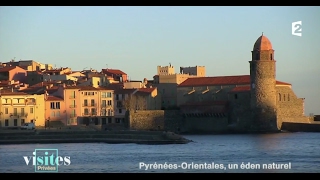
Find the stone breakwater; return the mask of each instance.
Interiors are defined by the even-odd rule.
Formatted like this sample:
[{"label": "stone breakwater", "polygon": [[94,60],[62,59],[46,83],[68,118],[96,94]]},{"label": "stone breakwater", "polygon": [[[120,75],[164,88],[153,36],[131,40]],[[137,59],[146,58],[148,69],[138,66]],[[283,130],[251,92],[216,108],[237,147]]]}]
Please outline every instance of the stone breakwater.
[{"label": "stone breakwater", "polygon": [[172,132],[150,131],[76,131],[46,130],[25,131],[21,130],[13,130],[1,131],[0,129],[0,144],[34,144],[41,143],[39,144],[58,143],[125,143],[148,144],[186,144],[192,141]]}]

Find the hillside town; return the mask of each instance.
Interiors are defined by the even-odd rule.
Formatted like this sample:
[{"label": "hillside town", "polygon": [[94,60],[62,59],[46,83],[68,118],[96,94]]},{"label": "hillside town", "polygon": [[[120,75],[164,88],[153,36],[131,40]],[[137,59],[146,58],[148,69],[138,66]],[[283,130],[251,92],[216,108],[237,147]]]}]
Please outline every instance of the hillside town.
[{"label": "hillside town", "polygon": [[[38,126],[45,126],[51,124],[75,125],[92,123],[96,125],[111,124],[120,124],[124,123],[126,109],[143,110],[157,110],[169,108],[178,109],[177,101],[176,85],[191,77],[205,76],[205,68],[197,66],[195,67],[179,68],[185,73],[175,74],[173,66],[158,67],[158,72],[151,81],[145,78],[141,81],[136,81],[128,80],[128,75],[120,69],[105,69],[97,70],[91,69],[79,71],[67,67],[55,68],[49,64],[44,64],[31,60],[22,60],[18,61],[10,60],[12,61],[0,64],[0,90],[1,94],[0,127],[19,127],[28,122],[34,123]],[[159,87],[168,91],[168,93],[163,92],[162,97],[158,90]]]}]

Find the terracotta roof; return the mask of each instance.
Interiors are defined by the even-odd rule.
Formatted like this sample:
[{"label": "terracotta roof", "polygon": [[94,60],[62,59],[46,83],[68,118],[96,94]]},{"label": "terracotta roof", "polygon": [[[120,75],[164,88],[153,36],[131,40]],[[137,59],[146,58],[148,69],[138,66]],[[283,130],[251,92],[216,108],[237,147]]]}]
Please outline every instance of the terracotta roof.
[{"label": "terracotta roof", "polygon": [[130,94],[134,92],[135,91],[137,90],[135,89],[117,89],[113,92],[116,94]]},{"label": "terracotta roof", "polygon": [[145,93],[149,93],[149,94],[153,92],[156,88],[140,88],[139,87],[138,92]]},{"label": "terracotta roof", "polygon": [[1,92],[1,96],[10,95],[29,95],[29,94],[22,92]]},{"label": "terracotta roof", "polygon": [[52,70],[46,70],[42,72],[45,73],[49,73],[56,72],[60,72],[64,70],[62,69],[54,69]]},{"label": "terracotta roof", "polygon": [[266,36],[263,35],[259,37],[256,41],[254,45],[253,50],[257,50],[259,51],[264,50],[268,50],[272,49],[272,45],[270,41]]},{"label": "terracotta roof", "polygon": [[29,87],[43,87],[48,85],[55,84],[55,81],[45,81],[43,82],[42,82],[35,84]]},{"label": "terracotta roof", "polygon": [[54,86],[48,89],[46,89],[47,93],[51,94],[57,91],[59,88],[58,86]]},{"label": "terracotta roof", "polygon": [[114,90],[108,87],[100,87],[84,86],[67,86],[65,87],[63,88],[66,89],[79,89],[81,91],[86,91],[84,90],[89,91],[87,90],[92,91],[107,90]]},{"label": "terracotta roof", "polygon": [[43,89],[43,87],[30,87],[26,88],[22,90],[18,91],[21,92],[36,92]]},{"label": "terracotta roof", "polygon": [[65,87],[63,88],[65,89],[80,89],[80,86],[67,86]]},{"label": "terracotta roof", "polygon": [[124,75],[128,75],[122,71],[118,69],[102,69],[102,73],[107,74],[115,74]]},{"label": "terracotta roof", "polygon": [[46,101],[65,101],[63,99],[55,96],[48,96],[46,99]]},{"label": "terracotta roof", "polygon": [[251,87],[250,89],[250,86],[239,86],[234,88],[228,93],[241,92],[246,92],[250,91]]},{"label": "terracotta roof", "polygon": [[178,87],[201,86],[208,86],[223,85],[227,85],[246,84],[250,84],[250,75],[240,75],[236,76],[225,76],[207,77],[201,77],[189,78],[187,79],[179,85],[178,86]]},{"label": "terracotta roof", "polygon": [[279,85],[292,85],[292,84],[280,81],[276,81],[276,84]]},{"label": "terracotta roof", "polygon": [[[180,87],[188,87],[205,86],[209,86],[228,85],[250,85],[250,75],[238,75],[236,76],[225,76],[205,77],[201,77],[189,78],[187,79],[179,85],[177,86]],[[285,82],[277,81],[276,80],[276,84],[281,85],[292,85],[290,84]]]},{"label": "terracotta roof", "polygon": [[5,66],[7,67],[0,68],[0,72],[8,72],[16,68],[18,66]]}]

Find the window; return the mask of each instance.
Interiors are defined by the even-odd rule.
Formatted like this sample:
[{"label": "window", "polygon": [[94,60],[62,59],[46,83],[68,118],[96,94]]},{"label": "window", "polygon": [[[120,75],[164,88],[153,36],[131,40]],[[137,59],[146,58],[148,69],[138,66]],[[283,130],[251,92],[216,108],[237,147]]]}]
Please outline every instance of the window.
[{"label": "window", "polygon": [[108,123],[112,123],[112,118],[108,118]]},{"label": "window", "polygon": [[283,96],[283,101],[285,101],[285,93]]},{"label": "window", "polygon": [[5,126],[9,126],[9,120],[7,119],[5,119]]},{"label": "window", "polygon": [[119,94],[116,94],[116,100],[119,100]]},{"label": "window", "polygon": [[14,126],[17,126],[17,119],[14,119]]},{"label": "window", "polygon": [[91,108],[91,111],[92,115],[96,115],[96,111],[95,108]]},{"label": "window", "polygon": [[102,100],[102,107],[106,107],[107,103],[107,101],[106,100]]},{"label": "window", "polygon": [[57,111],[55,115],[57,116],[55,117],[60,117],[60,111]]},{"label": "window", "polygon": [[88,100],[86,98],[84,101],[84,106],[88,106]]},{"label": "window", "polygon": [[8,114],[8,108],[5,108],[5,114]]},{"label": "window", "polygon": [[112,101],[110,100],[108,100],[108,105],[111,106],[112,105]]},{"label": "window", "polygon": [[120,120],[120,118],[116,118],[116,123],[120,123],[121,118]]},{"label": "window", "polygon": [[23,108],[21,108],[21,115],[24,115],[25,113],[25,109]]},{"label": "window", "polygon": [[51,113],[51,117],[55,117],[55,112],[53,110]]},{"label": "window", "polygon": [[122,109],[119,109],[119,113],[122,113]]},{"label": "window", "polygon": [[93,98],[91,101],[91,106],[95,106],[95,100]]},{"label": "window", "polygon": [[112,93],[111,92],[107,92],[107,97],[110,98],[112,97]]},{"label": "window", "polygon": [[21,124],[22,126],[25,122],[25,119],[21,119]]},{"label": "window", "polygon": [[290,95],[288,93],[288,101],[290,101]]},{"label": "window", "polygon": [[56,102],[56,108],[54,109],[60,109],[60,102]]},{"label": "window", "polygon": [[234,94],[234,98],[237,99],[238,98],[237,94]]},{"label": "window", "polygon": [[118,108],[122,108],[122,101],[117,101],[117,106]]},{"label": "window", "polygon": [[33,108],[31,106],[30,108],[30,112],[32,115],[33,111]]},{"label": "window", "polygon": [[50,104],[50,109],[55,109],[55,104],[56,103],[52,102]]},{"label": "window", "polygon": [[89,113],[89,111],[86,107],[84,110],[84,115],[88,115]]},{"label": "window", "polygon": [[270,54],[270,60],[273,60],[272,54]]},{"label": "window", "polygon": [[102,98],[106,98],[107,97],[106,92],[102,92]]},{"label": "window", "polygon": [[14,116],[17,116],[17,108],[14,108]]},{"label": "window", "polygon": [[281,101],[281,94],[279,92],[279,101]]}]

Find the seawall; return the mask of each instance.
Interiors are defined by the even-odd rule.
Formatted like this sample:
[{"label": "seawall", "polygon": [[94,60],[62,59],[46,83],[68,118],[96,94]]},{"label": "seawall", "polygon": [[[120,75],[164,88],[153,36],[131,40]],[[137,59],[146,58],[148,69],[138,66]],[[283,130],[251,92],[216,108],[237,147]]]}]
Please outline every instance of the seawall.
[{"label": "seawall", "polygon": [[98,143],[96,142],[105,143],[125,143],[148,144],[185,144],[191,142],[191,141],[185,138],[180,135],[170,132],[152,131],[88,131],[48,130],[37,130],[33,131],[23,130],[8,130],[4,131],[0,131],[0,144],[19,144],[50,143]]},{"label": "seawall", "polygon": [[[129,129],[134,130],[156,130],[171,131],[180,134],[229,134],[234,133],[238,134],[249,133],[277,133],[282,131],[267,132],[259,131],[249,131],[247,127],[250,127],[250,120],[246,120],[247,115],[242,117],[240,122],[230,124],[228,116],[224,117],[223,116],[217,117],[209,116],[201,116],[201,114],[196,114],[191,117],[182,115],[179,110],[138,110],[134,111],[128,111],[127,113],[126,120],[128,124]],[[291,131],[312,132],[319,132],[320,125],[318,123],[311,121],[311,119],[307,117],[301,118],[283,118],[278,121],[293,121],[291,122],[281,122],[281,130]]]}]

